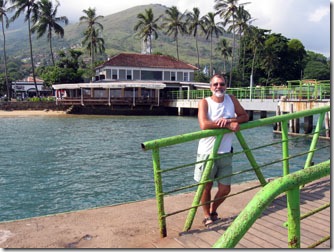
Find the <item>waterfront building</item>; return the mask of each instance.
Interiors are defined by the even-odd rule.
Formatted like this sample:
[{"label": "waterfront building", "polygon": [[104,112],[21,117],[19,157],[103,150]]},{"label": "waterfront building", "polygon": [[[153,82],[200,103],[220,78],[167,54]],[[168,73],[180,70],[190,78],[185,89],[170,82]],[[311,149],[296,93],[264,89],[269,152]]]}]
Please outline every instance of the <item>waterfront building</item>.
[{"label": "waterfront building", "polygon": [[[22,80],[14,81],[12,84],[12,90],[14,95],[13,97],[19,100],[23,100],[29,97],[33,97],[36,96],[36,89],[32,75]],[[38,91],[39,92],[41,96],[47,96],[52,95],[52,89],[49,87],[44,86],[44,82],[42,79],[36,78],[36,83]]]},{"label": "waterfront building", "polygon": [[61,84],[53,85],[53,87],[56,91],[56,99],[57,103],[77,105],[130,105],[134,106],[146,104],[156,106],[160,106],[160,98],[167,98],[169,91],[174,91],[189,90],[195,88],[194,76],[195,72],[198,68],[192,65],[176,59],[170,56],[153,54],[155,55],[131,53],[121,53],[112,57],[102,64],[95,68],[95,76],[92,83]]}]

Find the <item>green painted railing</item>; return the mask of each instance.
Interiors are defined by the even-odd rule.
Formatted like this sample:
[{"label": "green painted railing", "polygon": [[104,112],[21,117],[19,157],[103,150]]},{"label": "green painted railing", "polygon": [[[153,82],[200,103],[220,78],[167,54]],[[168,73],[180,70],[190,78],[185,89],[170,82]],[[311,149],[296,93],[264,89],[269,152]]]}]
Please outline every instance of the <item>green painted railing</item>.
[{"label": "green painted railing", "polygon": [[[258,192],[237,217],[224,233],[213,246],[215,248],[234,248],[251,226],[274,199],[282,193],[288,192],[288,220],[287,224],[288,230],[288,239],[287,243],[289,248],[300,248],[300,221],[301,219],[299,209],[299,186],[308,183],[326,176],[330,175],[330,160],[319,164],[318,164],[307,169],[304,169],[274,180],[268,184]],[[289,196],[289,192],[296,194]],[[291,204],[298,205],[294,208]],[[296,209],[293,211],[290,209]]]},{"label": "green painted railing", "polygon": [[[330,99],[330,87],[331,89],[330,81],[320,81],[312,80],[312,82],[306,82],[302,80],[296,81],[287,81],[288,84],[283,86],[270,86],[266,87],[264,86],[249,88],[251,87],[235,88],[227,88],[227,93],[232,94],[241,100],[246,99],[258,99],[263,100],[267,99],[278,100],[283,96],[290,100],[317,100]],[[168,92],[168,97],[171,99],[201,99],[207,97],[211,95],[211,91],[209,89],[205,90],[192,90],[172,91]]]},{"label": "green painted railing", "polygon": [[[157,203],[160,232],[161,237],[167,237],[166,217],[189,210],[187,218],[184,227],[184,231],[188,231],[191,227],[198,207],[201,206],[200,201],[204,188],[205,184],[209,181],[207,177],[212,167],[213,161],[217,155],[217,149],[224,134],[231,131],[225,129],[210,129],[154,140],[145,142],[141,144],[143,150],[152,150],[153,167],[155,186],[155,191]],[[322,149],[316,148],[319,137],[322,132],[322,127],[326,113],[330,111],[330,106],[327,106],[319,108],[266,118],[248,122],[240,125],[240,131],[235,133],[237,139],[242,147],[243,151],[239,153],[234,153],[233,155],[244,153],[252,168],[243,172],[253,171],[256,175],[262,186],[266,186],[267,183],[263,175],[261,168],[272,165],[275,163],[282,163],[283,175],[287,176],[290,172],[289,164],[291,159],[302,155],[306,155],[305,166],[300,168],[307,168],[311,166],[313,157],[315,152]],[[197,163],[184,164],[180,166],[167,169],[162,169],[161,164],[160,149],[183,143],[195,141],[210,136],[216,136],[214,148],[206,165],[201,181],[198,183],[175,189],[174,191],[166,192],[163,191],[163,174],[187,167],[192,166]],[[281,122],[282,128],[282,140],[281,138],[282,159],[265,164],[259,165],[253,153],[254,149],[250,149],[242,134],[245,130],[264,126],[277,124]],[[293,156],[289,155],[289,142],[292,142],[289,138],[288,125],[289,121],[300,118],[314,115],[319,115],[317,125],[313,133],[312,141],[309,150],[304,153],[300,153]],[[191,188],[196,186],[197,188],[192,204],[189,208],[180,210],[173,213],[165,213],[164,200],[165,195]],[[288,200],[291,204],[291,209],[297,209],[299,205],[299,200],[295,200],[298,193],[296,188],[288,193]],[[293,211],[291,214],[294,215]]]}]

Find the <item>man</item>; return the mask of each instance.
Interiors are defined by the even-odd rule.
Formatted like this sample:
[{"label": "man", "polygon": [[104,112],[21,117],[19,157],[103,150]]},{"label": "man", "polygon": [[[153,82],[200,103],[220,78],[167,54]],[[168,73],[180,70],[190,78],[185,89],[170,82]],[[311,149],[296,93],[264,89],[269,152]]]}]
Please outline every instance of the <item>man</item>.
[{"label": "man", "polygon": [[[199,103],[198,108],[198,119],[201,130],[211,129],[226,128],[234,132],[223,134],[223,138],[217,153],[219,158],[214,160],[214,163],[208,179],[212,179],[225,176],[232,174],[232,154],[228,154],[232,152],[232,142],[234,133],[240,129],[239,123],[248,122],[249,118],[247,113],[236,98],[232,95],[225,94],[226,86],[225,78],[220,75],[214,75],[210,81],[210,89],[213,96],[202,99]],[[231,177],[227,177],[218,180],[218,190],[214,198],[214,202],[210,203],[211,199],[211,190],[214,182],[207,182],[201,199],[202,204],[209,202],[203,206],[204,216],[203,225],[208,226],[218,219],[217,208],[222,204],[226,196],[230,193],[231,185]],[[208,137],[200,140],[199,142],[197,154],[197,161],[206,160],[208,159],[214,145],[215,137]],[[204,171],[206,162],[202,162],[195,165],[194,179],[199,182]]]}]

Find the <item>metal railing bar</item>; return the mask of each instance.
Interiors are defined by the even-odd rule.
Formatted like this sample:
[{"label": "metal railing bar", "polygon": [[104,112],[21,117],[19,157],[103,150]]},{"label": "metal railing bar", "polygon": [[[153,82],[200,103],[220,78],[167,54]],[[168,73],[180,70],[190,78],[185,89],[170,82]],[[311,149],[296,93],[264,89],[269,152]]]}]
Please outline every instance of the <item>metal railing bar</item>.
[{"label": "metal railing bar", "polygon": [[326,236],[323,237],[323,238],[309,246],[306,248],[314,248],[319,245],[325,242],[330,239],[330,235]]},{"label": "metal railing bar", "polygon": [[167,217],[173,215],[190,210],[191,209],[199,207],[204,205],[209,202],[213,202],[223,198],[227,198],[241,194],[252,190],[255,189],[262,187],[262,185],[258,185],[256,186],[250,187],[246,189],[240,191],[223,197],[219,198],[215,199],[217,200],[212,200],[202,204],[198,204],[197,206],[194,206],[184,209],[169,213],[164,215],[164,217]]},{"label": "metal railing bar", "polygon": [[[233,248],[241,239],[247,231],[261,214],[264,210],[276,197],[282,193],[290,190],[296,188],[299,190],[300,185],[308,183],[326,176],[330,175],[330,160],[329,160],[313,166],[308,169],[303,169],[296,172],[277,179],[269,183],[255,195],[252,199],[224,233],[216,242],[213,246],[213,248]],[[289,224],[289,233],[292,227]]]},{"label": "metal railing bar", "polygon": [[[186,133],[181,135],[163,138],[156,140],[148,141],[141,144],[141,146],[144,151],[153,149],[158,148],[166,147],[170,145],[178,144],[200,139],[206,137],[214,136],[231,132],[230,130],[226,129],[206,129],[208,130],[194,132],[190,133]],[[240,130],[244,130],[275,123],[287,120],[304,117],[310,116],[316,114],[320,114],[321,112],[325,112],[330,110],[330,106],[325,106],[323,107],[286,114],[280,115],[273,117],[264,118],[253,121],[248,122],[240,125]]]}]

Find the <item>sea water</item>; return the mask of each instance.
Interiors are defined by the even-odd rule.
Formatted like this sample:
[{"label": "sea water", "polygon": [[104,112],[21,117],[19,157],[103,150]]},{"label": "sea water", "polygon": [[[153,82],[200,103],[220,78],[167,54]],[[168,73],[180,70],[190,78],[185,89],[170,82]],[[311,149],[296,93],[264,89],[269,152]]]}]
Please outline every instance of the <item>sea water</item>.
[{"label": "sea water", "polygon": [[[0,118],[0,221],[5,221],[97,207],[112,205],[155,197],[151,151],[142,151],[141,143],[152,140],[201,130],[196,117],[160,116],[87,116],[81,115],[71,116],[61,117],[14,117]],[[161,149],[160,154],[162,167],[168,168],[196,161],[197,141]],[[273,133],[272,125],[264,127],[242,131],[249,146],[253,147],[267,143],[280,142],[280,136]],[[193,184],[193,166],[189,166],[174,174],[166,174],[164,178],[164,191],[172,190],[177,186]],[[260,164],[281,158],[281,145],[277,144],[254,152],[256,159]],[[242,170],[251,168],[245,155],[236,155],[233,161],[234,171]],[[290,143],[292,152],[300,152],[308,149],[311,139],[303,138],[297,141]],[[282,169],[279,163],[263,171],[266,177],[282,176]],[[256,179],[254,172],[247,172],[233,178],[233,184]],[[314,157],[315,163],[329,159],[329,146]],[[292,170],[304,164],[305,156],[290,162]],[[242,150],[238,142],[233,141],[235,152]],[[322,141],[318,145],[329,145],[329,141]]]}]

